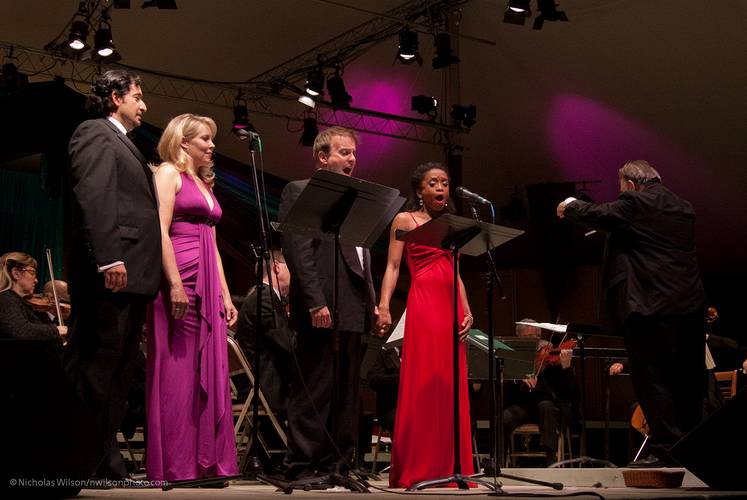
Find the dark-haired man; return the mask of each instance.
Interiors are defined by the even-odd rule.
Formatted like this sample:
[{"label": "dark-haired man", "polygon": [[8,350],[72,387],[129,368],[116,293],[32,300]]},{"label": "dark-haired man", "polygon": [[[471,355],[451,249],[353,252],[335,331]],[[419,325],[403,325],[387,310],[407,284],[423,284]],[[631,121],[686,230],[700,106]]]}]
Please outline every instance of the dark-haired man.
[{"label": "dark-haired man", "polygon": [[695,214],[691,204],[680,198],[662,184],[660,174],[647,161],[637,160],[625,164],[618,172],[621,193],[616,201],[596,204],[568,198],[557,206],[557,215],[608,232],[604,263],[602,268],[603,288],[602,318],[610,328],[623,334],[629,358],[631,380],[638,400],[649,425],[651,455],[631,464],[631,466],[666,466],[672,463],[668,455],[669,448],[701,419],[705,352],[705,297],[697,263],[695,247]]},{"label": "dark-haired man", "polygon": [[[74,203],[75,231],[70,274],[70,287],[72,306],[71,337],[65,357],[65,368],[79,397],[96,422],[90,433],[103,459],[113,441],[126,409],[126,402],[145,316],[146,304],[155,296],[161,277],[161,254],[159,221],[151,171],[142,155],[126,134],[139,125],[146,109],[138,75],[126,70],[111,70],[94,80],[88,108],[99,118],[85,121],[76,129],[69,144],[71,185]],[[93,473],[96,465],[81,461],[79,474]],[[98,475],[108,477],[113,475],[99,467]]]}]

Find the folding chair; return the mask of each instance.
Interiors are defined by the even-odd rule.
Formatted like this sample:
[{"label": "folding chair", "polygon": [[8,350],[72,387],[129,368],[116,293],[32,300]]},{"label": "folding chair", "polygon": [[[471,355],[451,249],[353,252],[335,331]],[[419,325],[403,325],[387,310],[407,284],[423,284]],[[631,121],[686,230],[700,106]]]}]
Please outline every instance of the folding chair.
[{"label": "folding chair", "polygon": [[249,391],[244,401],[232,404],[233,414],[236,419],[235,428],[235,433],[237,452],[239,456],[240,470],[243,470],[248,451],[252,445],[252,427],[257,424],[257,434],[259,443],[267,455],[285,453],[287,445],[287,439],[286,432],[268,403],[262,391],[259,389],[259,408],[258,417],[269,420],[273,429],[282,442],[283,448],[272,447],[271,443],[262,432],[261,421],[253,422],[252,401],[255,389],[254,378],[250,365],[240,346],[236,340],[229,336],[228,341],[229,376],[245,376],[249,384]]}]

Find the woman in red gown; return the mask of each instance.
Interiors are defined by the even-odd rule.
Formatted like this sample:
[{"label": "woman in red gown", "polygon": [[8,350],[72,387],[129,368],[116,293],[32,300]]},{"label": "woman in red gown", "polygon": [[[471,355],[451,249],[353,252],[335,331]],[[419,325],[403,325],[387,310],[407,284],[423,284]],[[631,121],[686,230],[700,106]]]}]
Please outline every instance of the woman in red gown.
[{"label": "woman in red gown", "polygon": [[[397,230],[412,230],[447,212],[449,196],[449,176],[445,166],[432,162],[418,166],[411,176],[411,191],[407,210],[397,215],[392,223],[386,272],[383,279],[378,312],[377,328],[382,336],[391,326],[389,303],[398,278],[403,252],[411,275],[411,284],[408,295],[400,380],[393,441],[392,460],[389,478],[390,487],[409,487],[422,480],[448,476],[453,473],[454,459],[453,360],[453,263],[450,251],[400,241],[394,236]],[[465,345],[462,341],[459,345],[459,372],[460,458],[462,475],[473,473]],[[473,321],[463,283],[459,277],[460,300],[458,305],[459,335],[463,342]]]}]

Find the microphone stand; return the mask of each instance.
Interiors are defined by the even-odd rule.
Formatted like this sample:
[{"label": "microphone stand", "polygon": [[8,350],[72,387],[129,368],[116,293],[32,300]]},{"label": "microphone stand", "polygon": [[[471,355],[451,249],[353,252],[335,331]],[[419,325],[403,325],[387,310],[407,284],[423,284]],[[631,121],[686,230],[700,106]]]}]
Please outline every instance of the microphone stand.
[{"label": "microphone stand", "polygon": [[[496,409],[496,391],[495,384],[496,380],[494,367],[495,361],[493,309],[493,285],[497,285],[501,300],[506,299],[501,279],[497,271],[492,254],[492,248],[488,248],[485,253],[488,270],[486,274],[487,286],[488,326],[488,385],[490,389],[489,394],[489,426],[490,456],[482,472],[469,477],[477,477],[486,476],[496,478],[500,477],[548,487],[558,490],[563,490],[563,483],[554,483],[537,480],[506,474],[501,471],[499,463],[503,463],[504,443],[503,418],[503,358],[498,359],[498,381],[500,385],[498,389],[500,396]],[[481,223],[476,207],[475,201],[469,199],[471,213],[476,222]],[[495,489],[487,495],[496,496],[504,493],[501,489],[500,484],[496,484]]]},{"label": "microphone stand", "polygon": [[259,459],[259,443],[258,428],[259,406],[259,393],[261,386],[260,352],[264,342],[264,325],[261,319],[262,299],[266,287],[262,278],[265,268],[269,269],[269,242],[263,205],[261,201],[255,154],[256,150],[262,151],[261,138],[254,132],[249,132],[247,136],[242,137],[248,137],[248,147],[250,154],[250,163],[255,194],[255,201],[259,217],[259,243],[255,250],[258,255],[256,277],[255,345],[253,365],[254,384],[252,398],[252,412],[251,447],[248,451],[243,470],[247,477],[262,481],[266,481],[264,468]]}]

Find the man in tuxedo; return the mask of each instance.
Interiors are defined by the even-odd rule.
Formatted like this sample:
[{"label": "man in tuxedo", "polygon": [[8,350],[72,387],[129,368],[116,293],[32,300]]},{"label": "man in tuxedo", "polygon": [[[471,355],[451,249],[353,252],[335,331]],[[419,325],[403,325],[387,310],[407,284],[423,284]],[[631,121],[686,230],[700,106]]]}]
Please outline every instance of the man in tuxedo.
[{"label": "man in tuxedo", "polygon": [[647,161],[640,160],[627,163],[618,171],[621,193],[616,201],[596,205],[569,197],[557,206],[557,216],[608,232],[602,272],[602,319],[608,327],[623,334],[629,358],[631,379],[636,395],[650,427],[650,455],[630,465],[644,467],[668,466],[672,463],[667,451],[675,442],[698,423],[702,416],[703,380],[705,353],[705,296],[698,269],[695,246],[695,214],[691,204],[680,198],[662,184],[660,175]]},{"label": "man in tuxedo", "polygon": [[296,333],[290,328],[284,305],[284,301],[288,294],[291,276],[281,251],[272,250],[269,268],[263,267],[263,283],[267,286],[263,289],[259,323],[256,316],[257,298],[257,288],[253,287],[243,301],[236,326],[236,339],[239,343],[250,364],[254,364],[257,345],[257,327],[261,323],[263,336],[259,345],[260,353],[259,371],[260,375],[260,385],[268,403],[274,411],[285,411],[290,385],[295,368],[292,356],[296,341]]},{"label": "man in tuxedo", "polygon": [[[289,442],[285,461],[286,477],[291,480],[334,472],[347,474],[357,435],[361,335],[370,329],[376,302],[370,267],[370,254],[368,249],[341,244],[340,254],[335,256],[334,241],[314,239],[286,232],[282,236],[283,249],[291,274],[290,298],[291,326],[297,333],[297,356],[301,375],[292,384],[288,406]],[[355,169],[357,138],[353,131],[340,127],[329,127],[316,137],[313,149],[315,167],[350,176]],[[338,261],[339,299],[337,305],[339,313],[339,350],[336,354],[339,361],[339,379],[335,387],[333,377],[334,362],[332,317],[335,257]],[[283,220],[308,183],[308,179],[288,183],[282,193],[278,219]],[[331,405],[336,390],[338,395],[336,415]],[[328,437],[338,440],[333,444]]]},{"label": "man in tuxedo", "polygon": [[102,462],[96,474],[101,477],[117,479],[119,475],[106,469],[106,459],[124,415],[147,304],[156,294],[161,276],[161,238],[152,173],[143,156],[126,134],[138,126],[146,109],[138,75],[126,70],[111,70],[95,79],[88,105],[98,118],[85,121],[76,129],[69,144],[70,176],[74,205],[75,231],[70,272],[70,288],[72,305],[71,338],[65,354],[65,369],[81,402],[93,418],[94,425],[83,432],[91,446],[90,453],[80,453],[77,474],[86,477]]}]

